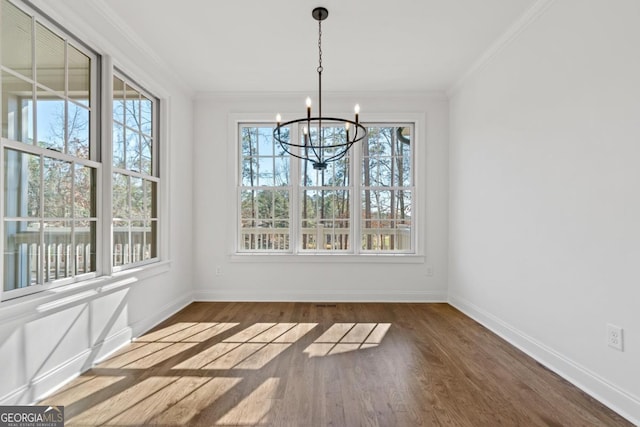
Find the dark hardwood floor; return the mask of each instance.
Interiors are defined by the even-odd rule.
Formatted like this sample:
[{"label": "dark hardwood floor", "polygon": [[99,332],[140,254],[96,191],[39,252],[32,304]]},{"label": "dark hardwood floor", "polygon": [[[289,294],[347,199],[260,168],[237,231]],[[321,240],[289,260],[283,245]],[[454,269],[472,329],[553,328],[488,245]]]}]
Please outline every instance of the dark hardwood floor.
[{"label": "dark hardwood floor", "polygon": [[320,426],[631,426],[627,421],[447,304],[346,303],[342,304],[282,303],[194,303],[40,403],[64,406],[67,426],[129,425],[198,426],[235,425]]}]

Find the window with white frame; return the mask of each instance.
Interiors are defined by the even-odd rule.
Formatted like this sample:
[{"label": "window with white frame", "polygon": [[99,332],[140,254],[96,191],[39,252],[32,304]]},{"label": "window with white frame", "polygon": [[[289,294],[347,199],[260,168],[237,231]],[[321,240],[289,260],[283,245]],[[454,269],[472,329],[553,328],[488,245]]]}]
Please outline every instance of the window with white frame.
[{"label": "window with white frame", "polygon": [[[238,178],[239,222],[237,244],[237,253],[342,254],[416,254],[415,242],[414,175],[414,123],[365,123],[368,131],[366,138],[353,147],[344,158],[329,164],[326,170],[315,170],[305,161],[290,157],[273,138],[274,124],[241,123],[238,130],[239,140],[239,174]],[[324,138],[343,138],[345,129],[329,125],[324,128]],[[294,127],[287,129],[293,139],[302,140],[302,128]]]},{"label": "window with white frame", "polygon": [[291,162],[289,156],[283,156],[283,150],[273,142],[273,127],[256,124],[254,125],[242,125],[239,132],[241,157],[239,168],[240,172],[239,182],[240,218],[240,232],[238,245],[241,251],[263,251],[286,252],[290,250],[291,222],[290,202],[291,198],[290,171]]},{"label": "window with white frame", "polygon": [[80,43],[43,21],[20,9],[7,0],[2,0],[1,88],[2,146],[3,216],[2,229],[4,255],[2,260],[3,290],[8,291],[40,287],[55,282],[63,283],[93,274],[96,270],[97,193],[96,182],[100,168],[96,132],[96,95],[97,57]]},{"label": "window with white frame", "polygon": [[118,73],[113,79],[113,121],[112,144],[113,173],[112,180],[112,210],[113,214],[112,233],[112,266],[117,267],[136,264],[157,258],[157,234],[158,226],[157,201],[158,184],[156,115],[158,102],[155,98]]},{"label": "window with white frame", "polygon": [[[159,100],[121,73],[101,63],[101,57],[82,42],[20,1],[0,0],[1,33],[0,92],[1,143],[0,148],[0,187],[4,189],[0,202],[0,240],[3,246],[3,255],[0,259],[3,283],[0,289],[0,301],[87,279],[159,260],[158,196],[160,185],[158,127]],[[100,94],[101,80],[113,81],[113,93]],[[99,130],[112,129],[112,139],[101,139]],[[114,114],[101,122],[102,107]],[[110,152],[113,162],[103,163],[100,156]],[[111,223],[112,235],[103,231]]]}]

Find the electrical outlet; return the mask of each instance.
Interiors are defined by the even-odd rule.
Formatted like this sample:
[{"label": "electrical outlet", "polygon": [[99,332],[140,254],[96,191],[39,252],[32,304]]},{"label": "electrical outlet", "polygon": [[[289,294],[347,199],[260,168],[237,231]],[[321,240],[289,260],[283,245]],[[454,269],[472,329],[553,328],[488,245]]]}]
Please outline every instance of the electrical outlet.
[{"label": "electrical outlet", "polygon": [[433,268],[430,266],[429,265],[426,269],[426,276],[430,277],[433,276]]},{"label": "electrical outlet", "polygon": [[222,274],[222,270],[221,266],[216,266],[215,269],[215,275],[217,276],[221,276]]},{"label": "electrical outlet", "polygon": [[609,346],[620,351],[623,351],[623,329],[617,325],[607,324],[607,342]]}]

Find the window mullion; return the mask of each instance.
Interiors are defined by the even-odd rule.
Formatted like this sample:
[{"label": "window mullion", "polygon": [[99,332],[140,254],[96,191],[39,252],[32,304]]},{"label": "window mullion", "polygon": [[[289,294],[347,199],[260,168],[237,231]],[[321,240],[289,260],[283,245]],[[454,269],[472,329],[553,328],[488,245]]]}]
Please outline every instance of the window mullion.
[{"label": "window mullion", "polygon": [[45,201],[44,180],[44,155],[40,154],[40,177],[39,188],[40,192],[39,223],[39,241],[38,252],[40,256],[37,257],[38,270],[37,275],[37,284],[44,284],[46,279],[44,272],[46,252],[45,251],[44,228],[45,206],[44,199]]},{"label": "window mullion", "polygon": [[111,231],[113,223],[112,195],[113,155],[112,143],[113,133],[113,103],[112,99],[113,87],[113,64],[111,56],[103,56],[101,63],[101,90],[102,96],[100,102],[100,116],[102,125],[100,131],[101,142],[100,146],[102,167],[100,175],[101,183],[98,187],[97,195],[98,225],[97,247],[102,256],[97,257],[97,272],[104,274],[111,274],[113,269],[111,260],[112,260],[113,237]]},{"label": "window mullion", "polygon": [[[289,220],[290,238],[290,251],[295,254],[300,252],[302,242],[301,239],[301,220],[300,193],[302,190],[300,172],[301,174],[300,161],[296,158],[289,155],[290,167],[289,189],[291,201],[290,204],[290,216]],[[291,140],[298,141],[299,135],[298,126],[290,126],[290,132]],[[297,146],[292,148],[297,150]]]},{"label": "window mullion", "polygon": [[350,222],[351,224],[350,237],[352,245],[352,252],[359,255],[362,237],[361,234],[361,197],[362,191],[361,184],[362,162],[362,145],[369,142],[366,136],[362,141],[357,144],[356,148],[351,150],[352,160],[350,166],[350,186],[349,190],[351,198],[350,199],[351,206],[350,213]]}]

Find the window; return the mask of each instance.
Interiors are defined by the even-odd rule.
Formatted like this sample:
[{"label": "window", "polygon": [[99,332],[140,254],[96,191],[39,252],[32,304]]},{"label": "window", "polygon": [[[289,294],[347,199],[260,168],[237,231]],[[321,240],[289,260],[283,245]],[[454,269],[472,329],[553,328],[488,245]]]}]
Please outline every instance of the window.
[{"label": "window", "polygon": [[117,267],[143,262],[157,257],[157,232],[158,226],[157,199],[158,183],[156,122],[157,100],[125,78],[118,75],[113,77],[113,121],[112,144],[113,173],[112,182],[112,210],[113,214],[112,235],[112,266]]},{"label": "window", "polygon": [[[273,124],[240,123],[239,128],[239,174],[238,181],[239,219],[237,253],[281,253],[382,254],[415,254],[415,220],[413,216],[414,172],[413,123],[371,123],[366,125],[368,132],[367,137],[351,149],[345,157],[328,165],[325,171],[314,170],[307,162],[290,157],[273,138]],[[327,125],[324,129],[325,138],[342,138],[345,129]],[[287,130],[296,139],[301,139],[302,129],[294,127]]]},{"label": "window", "polygon": [[[0,64],[1,104],[0,186],[3,190],[0,206],[2,216],[0,231],[3,253],[0,262],[3,284],[0,290],[1,299],[8,299],[54,287],[91,278],[159,260],[158,235],[159,231],[158,197],[160,185],[158,127],[159,100],[120,72],[115,71],[87,46],[22,3],[0,0],[1,33]],[[113,93],[100,94],[101,80],[113,83]],[[100,112],[113,110],[112,117],[102,122]],[[101,138],[100,131],[113,130],[102,133],[112,138]]]},{"label": "window", "polygon": [[96,182],[99,170],[96,130],[96,56],[74,40],[49,28],[47,24],[19,9],[7,0],[2,0],[1,91],[3,189],[3,291],[10,291],[40,286],[57,281],[63,283],[93,274],[96,270],[97,192]]},{"label": "window", "polygon": [[370,125],[367,138],[362,146],[362,173],[360,206],[361,218],[360,238],[361,250],[367,252],[411,252],[413,248],[412,217],[413,173],[412,162],[412,126],[398,125]]},{"label": "window", "polygon": [[242,126],[240,133],[241,158],[240,197],[240,218],[241,226],[240,245],[243,251],[290,251],[290,203],[291,197],[290,174],[290,158],[284,156],[273,141],[273,127],[256,126]]}]

